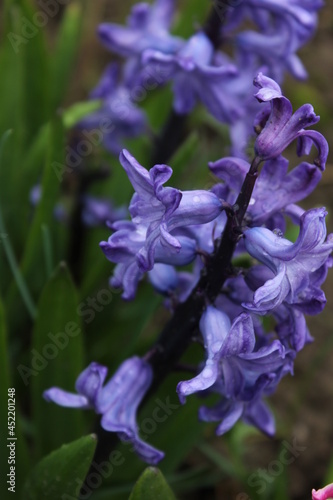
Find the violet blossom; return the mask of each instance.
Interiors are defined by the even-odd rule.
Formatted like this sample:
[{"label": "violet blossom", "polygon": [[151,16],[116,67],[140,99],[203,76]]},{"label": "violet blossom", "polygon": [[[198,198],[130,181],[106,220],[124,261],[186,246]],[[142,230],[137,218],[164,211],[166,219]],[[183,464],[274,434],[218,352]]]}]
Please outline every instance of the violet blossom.
[{"label": "violet blossom", "polygon": [[107,374],[107,368],[94,362],[89,365],[79,376],[75,385],[78,394],[69,393],[57,387],[53,387],[45,391],[43,395],[46,400],[67,407],[86,409],[91,408],[98,414],[102,414],[101,425],[105,430],[117,433],[120,439],[131,443],[134,449],[142,460],[155,465],[164,457],[163,453],[142,440],[139,436],[139,430],[136,418],[138,407],[149,388],[152,381],[152,370],[149,364],[141,358],[135,356],[124,361],[109,381],[104,385]]},{"label": "violet blossom", "polygon": [[79,128],[91,135],[95,132],[97,144],[103,143],[106,148],[112,153],[118,155],[122,148],[124,139],[137,137],[147,129],[146,118],[144,111],[137,106],[132,98],[131,91],[124,83],[119,82],[119,67],[114,64],[110,64],[106,69],[100,81],[91,94],[91,98],[96,99],[101,99],[101,107],[97,110],[86,117],[79,124]]},{"label": "violet blossom", "polygon": [[292,106],[289,100],[283,96],[279,85],[273,80],[260,73],[255,79],[254,84],[260,89],[255,95],[259,102],[271,102],[271,112],[267,117],[267,121],[263,129],[260,133],[255,143],[255,153],[263,160],[275,158],[279,156],[288,145],[296,139],[298,139],[298,143],[297,152],[299,156],[305,153],[309,154],[312,144],[314,144],[318,151],[318,157],[315,162],[323,171],[328,153],[328,145],[326,140],[319,132],[311,130],[305,130],[305,128],[315,124],[319,121],[319,116],[315,115],[313,108],[310,104],[304,104],[293,114]]},{"label": "violet blossom", "polygon": [[153,48],[165,53],[173,53],[182,45],[182,40],[174,36],[170,35],[168,31],[172,21],[174,10],[174,0],[156,0],[152,5],[142,2],[134,6],[128,19],[128,26],[123,26],[112,23],[104,23],[99,26],[98,30],[98,34],[101,41],[109,50],[125,57],[137,57],[141,55],[145,49]]},{"label": "violet blossom", "polygon": [[183,265],[189,263],[195,256],[195,240],[179,234],[180,230],[188,226],[208,223],[217,218],[224,208],[224,203],[213,193],[205,190],[183,191],[174,188],[162,186],[171,178],[172,170],[168,165],[156,165],[149,171],[139,164],[128,151],[123,150],[120,156],[120,161],[128,176],[135,190],[129,208],[133,222],[126,221],[120,222],[113,226],[115,233],[109,238],[108,242],[102,242],[100,246],[110,261],[125,265],[116,269],[116,281],[125,285],[130,281],[130,292],[126,294],[126,298],[132,297],[137,284],[143,273],[152,269],[155,262],[174,265]]},{"label": "violet blossom", "polygon": [[294,244],[288,240],[278,235],[266,228],[256,227],[246,230],[244,236],[246,250],[254,257],[270,269],[274,275],[273,279],[268,279],[265,284],[256,290],[251,304],[247,303],[245,308],[260,313],[264,313],[277,307],[284,301],[292,305],[302,300],[310,302],[321,296],[321,292],[316,281],[316,273],[321,267],[326,265],[333,248],[333,235],[331,234],[326,238],[326,229],[325,220],[326,212],[323,207],[305,212],[302,216],[300,222],[300,232],[297,240]]},{"label": "violet blossom", "polygon": [[202,32],[198,32],[189,39],[183,47],[175,54],[167,54],[157,49],[145,50],[143,57],[144,63],[155,65],[163,69],[173,83],[174,101],[174,109],[179,114],[188,114],[193,108],[197,101],[202,102],[213,116],[218,120],[222,122],[232,123],[241,114],[235,97],[230,90],[238,74],[237,67],[224,59],[222,64],[214,65],[214,48],[208,37]]},{"label": "violet blossom", "polygon": [[204,368],[195,378],[178,384],[177,389],[181,402],[184,403],[187,395],[208,389],[218,381],[225,397],[247,400],[253,399],[261,385],[262,377],[280,368],[284,363],[285,349],[279,341],[274,341],[270,344],[255,351],[255,345],[256,341],[251,316],[246,313],[242,313],[231,323],[229,317],[223,312],[209,305],[207,309],[203,314],[200,323],[200,327],[204,340],[207,356]]},{"label": "violet blossom", "polygon": [[[289,161],[280,155],[279,157],[266,161],[262,168],[255,185],[248,209],[247,218],[251,225],[259,225],[267,221],[275,214],[282,211],[286,206],[300,201],[308,196],[316,187],[322,176],[320,168],[307,162],[303,162],[288,172]],[[232,157],[226,157],[209,164],[210,169],[234,194],[233,202],[234,201],[250,168],[250,164],[244,159]]]}]

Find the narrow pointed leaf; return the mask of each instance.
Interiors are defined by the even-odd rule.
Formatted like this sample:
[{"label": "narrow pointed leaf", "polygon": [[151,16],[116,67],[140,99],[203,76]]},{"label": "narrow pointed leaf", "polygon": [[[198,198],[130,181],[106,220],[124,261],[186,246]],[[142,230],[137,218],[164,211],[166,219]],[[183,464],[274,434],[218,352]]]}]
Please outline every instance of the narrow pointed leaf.
[{"label": "narrow pointed leaf", "polygon": [[[64,133],[61,119],[58,118],[53,121],[49,129],[48,140],[48,145],[44,170],[41,185],[42,192],[41,199],[35,210],[33,219],[23,253],[23,255],[20,265],[21,272],[33,296],[38,296],[47,279],[47,273],[44,265],[42,268],[40,264],[44,259],[43,236],[42,228],[44,224],[50,227],[54,227],[54,208],[56,204],[59,191],[60,184],[55,172],[55,164],[64,165]],[[19,299],[17,286],[13,282],[9,289],[6,299],[6,304],[8,312],[8,319],[13,329],[17,329],[26,316],[16,314]],[[20,210],[26,207],[25,203],[20,204]],[[16,215],[20,220],[20,213]]]},{"label": "narrow pointed leaf", "polygon": [[165,479],[163,475],[159,469],[152,467],[148,467],[142,474],[135,485],[133,490],[128,500],[175,500],[175,497],[171,489]]},{"label": "narrow pointed leaf", "polygon": [[57,46],[54,54],[52,58],[51,68],[50,91],[50,104],[51,112],[61,105],[67,90],[77,51],[81,29],[83,10],[83,6],[81,2],[73,2],[66,8],[58,36]]},{"label": "narrow pointed leaf", "polygon": [[88,435],[70,443],[62,445],[59,449],[51,453],[39,462],[33,470],[25,484],[23,491],[22,499],[27,500],[50,500],[69,499],[74,500],[79,497],[80,488],[89,469],[90,464],[92,460],[96,446],[96,437],[93,435]]},{"label": "narrow pointed leaf", "polygon": [[42,397],[43,391],[53,386],[57,386],[70,391],[74,391],[74,384],[77,377],[83,368],[82,323],[77,311],[78,303],[78,296],[66,265],[61,263],[43,290],[38,306],[38,314],[33,333],[33,348],[30,363],[31,372],[26,372],[22,366],[21,375],[24,382],[27,386],[31,384],[34,421],[36,425],[36,447],[39,454],[43,455],[74,438],[79,437],[84,433],[84,418],[82,412],[74,409],[65,409],[51,403],[47,403]]}]

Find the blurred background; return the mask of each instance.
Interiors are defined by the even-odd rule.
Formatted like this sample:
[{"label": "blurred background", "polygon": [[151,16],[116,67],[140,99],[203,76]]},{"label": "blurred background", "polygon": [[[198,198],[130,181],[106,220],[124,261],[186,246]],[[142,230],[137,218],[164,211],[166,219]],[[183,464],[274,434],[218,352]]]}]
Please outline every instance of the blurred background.
[{"label": "blurred background", "polygon": [[[190,400],[154,432],[149,440],[166,452],[166,459],[159,465],[179,499],[269,500],[274,499],[306,500],[311,498],[311,489],[322,487],[333,479],[333,275],[331,271],[324,286],[328,304],[322,315],[308,319],[309,328],[315,340],[297,356],[294,377],[285,377],[271,401],[277,421],[277,437],[271,440],[241,423],[224,437],[215,437],[214,426],[197,422],[196,412],[201,401]],[[167,319],[159,298],[144,284],[134,303],[124,304],[117,295],[91,323],[86,323],[83,343],[85,348],[84,367],[93,359],[110,367],[110,374],[124,358],[135,353],[140,355],[146,351]],[[333,3],[328,1],[319,15],[319,26],[315,37],[299,54],[309,73],[307,82],[295,82],[290,76],[285,79],[284,92],[296,108],[309,101],[322,118],[317,127],[333,148]],[[95,0],[86,2],[79,40],[65,94],[57,109],[68,109],[76,103],[85,101],[113,56],[102,47],[95,34],[99,23],[107,21],[123,23],[134,2],[129,0]],[[98,242],[109,237],[108,228],[88,229],[82,238],[85,246],[80,275],[75,278],[81,302],[106,286],[112,268],[98,249]],[[225,148],[218,130],[209,123],[194,119],[190,124],[198,133],[201,141],[196,156],[190,158],[192,177],[188,180],[185,169],[179,178],[183,188],[197,187],[210,180],[202,172],[208,160],[214,160],[223,155]],[[100,147],[85,162],[96,169],[105,168],[108,175],[96,178],[89,188],[90,195],[110,196],[118,205],[131,196],[131,186],[117,169],[117,159],[109,157]],[[17,298],[7,300],[10,346],[10,359],[14,367],[28,360],[32,325]],[[93,492],[91,499],[127,499],[133,483],[144,467],[135,456],[128,456],[125,464],[106,481],[107,493]],[[327,223],[329,232],[333,232],[333,168],[331,156],[319,187],[302,205],[305,209],[325,205],[329,213]],[[13,384],[21,392],[20,403],[22,410],[21,425],[33,457],[37,455],[34,438],[39,429],[34,419],[29,396],[16,370],[12,369]],[[43,29],[48,51],[46,57],[51,59],[68,1]],[[179,0],[179,11],[185,8],[189,14],[186,25],[190,34],[203,20],[196,7],[202,1]],[[55,260],[66,257],[67,239],[62,228],[57,227],[53,236]],[[170,376],[156,396],[161,399],[170,396],[173,403],[177,403],[175,388],[179,378],[178,374]],[[61,195],[65,203],[72,203],[70,195],[77,189],[78,179],[68,174]],[[23,209],[7,198],[5,213],[9,235],[16,214]],[[38,48],[29,58],[29,72],[38,74],[43,62]],[[171,100],[168,93],[154,125],[156,133],[167,116]],[[13,244],[18,260],[22,257],[22,242],[26,235],[22,228],[22,236],[13,234]],[[280,460],[286,448],[295,458],[286,465]],[[156,402],[155,398],[142,412],[142,420],[150,415]],[[29,189],[41,179],[36,169],[30,179]],[[132,145],[139,159],[145,155],[135,140]],[[88,415],[85,422],[86,430],[94,428],[93,416]],[[62,409],[56,411],[58,419],[67,419],[68,410]],[[156,104],[154,96],[148,96],[146,105],[150,110]],[[4,291],[10,288],[10,279],[4,270]],[[34,97],[34,110],[42,106],[37,93]],[[68,131],[67,140],[75,140],[76,132]],[[200,351],[188,355],[200,359]],[[44,1],[30,2],[38,8]],[[68,381],[68,389],[73,388],[73,379]],[[27,202],[24,211],[32,213]],[[33,145],[36,134],[29,139]],[[35,271],[40,263],[35,262]],[[20,181],[19,169],[16,175]]]}]

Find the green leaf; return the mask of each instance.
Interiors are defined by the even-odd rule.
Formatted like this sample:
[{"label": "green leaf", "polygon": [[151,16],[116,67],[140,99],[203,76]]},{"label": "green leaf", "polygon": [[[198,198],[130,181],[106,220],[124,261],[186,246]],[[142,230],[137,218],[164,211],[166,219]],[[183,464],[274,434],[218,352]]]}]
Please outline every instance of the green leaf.
[{"label": "green leaf", "polygon": [[20,33],[21,37],[24,41],[18,44],[12,44],[12,56],[21,59],[23,73],[22,87],[22,103],[24,115],[24,121],[25,139],[27,146],[40,127],[47,119],[47,95],[49,76],[47,55],[44,29],[38,26],[35,21],[36,8],[31,6],[27,0],[20,0],[20,7],[15,7],[13,14],[16,18],[16,34]]},{"label": "green leaf", "polygon": [[50,104],[52,112],[61,104],[66,94],[77,51],[80,35],[82,22],[83,6],[81,2],[73,2],[66,8],[58,37],[57,46],[52,58],[51,68],[50,91]]},{"label": "green leaf", "polygon": [[23,489],[22,500],[57,500],[61,499],[74,500],[78,498],[81,486],[87,473],[95,451],[96,445],[96,439],[95,435],[88,435],[70,443],[62,445],[62,447],[51,453],[38,463],[31,473]]},{"label": "green leaf", "polygon": [[175,496],[167,483],[163,475],[159,469],[152,467],[148,467],[142,474],[135,485],[133,490],[128,500],[175,500]]},{"label": "green leaf", "polygon": [[[7,345],[5,322],[3,306],[0,300],[0,355],[2,361],[0,365],[0,378],[1,382],[0,387],[0,424],[1,442],[4,443],[6,442],[7,434],[7,418],[8,390],[10,386],[9,369]],[[7,457],[5,453],[2,453],[0,460],[0,470],[7,470]]]},{"label": "green leaf", "polygon": [[328,484],[333,483],[333,456],[331,456],[330,462],[328,466],[328,470],[327,470],[324,482],[324,484]]},{"label": "green leaf", "polygon": [[229,460],[222,455],[222,453],[206,442],[202,442],[197,448],[222,471],[228,476],[237,478],[237,474],[235,470]]},{"label": "green leaf", "polygon": [[[51,228],[54,224],[54,209],[57,199],[60,185],[55,172],[55,165],[64,165],[64,133],[61,119],[57,118],[52,123],[48,130],[48,147],[42,181],[41,183],[42,193],[41,200],[36,208],[20,264],[21,273],[26,281],[33,296],[38,296],[40,291],[47,279],[47,274],[45,266],[41,267],[40,263],[44,261],[43,233],[42,230],[43,224]],[[13,329],[19,328],[20,323],[26,318],[17,314],[17,310],[19,297],[17,288],[14,282],[9,289],[6,299],[6,303],[9,323]]]},{"label": "green leaf", "polygon": [[74,104],[64,111],[63,116],[63,120],[65,128],[69,129],[73,127],[84,118],[88,115],[96,111],[101,107],[102,101],[97,99],[93,100],[80,102]]},{"label": "green leaf", "polygon": [[[9,404],[13,404],[12,398],[14,399],[15,413],[14,437],[16,438],[15,445],[16,456],[15,459],[16,481],[16,492],[19,491],[23,480],[29,468],[29,461],[26,441],[22,433],[18,403],[18,395],[16,389],[13,385],[11,380],[9,367],[10,361],[9,357],[10,353],[7,344],[7,336],[5,320],[5,316],[3,308],[2,302],[0,299],[0,357],[1,361],[0,370],[0,378],[1,382],[0,387],[0,442],[10,444],[7,440],[8,434],[8,418],[9,414],[7,412]],[[1,453],[0,458],[0,465],[1,471],[6,471],[2,478],[5,478],[10,466],[8,462],[8,457],[6,453]],[[7,389],[13,389],[14,391],[9,393]]]},{"label": "green leaf", "polygon": [[185,0],[181,10],[181,15],[179,16],[175,26],[173,32],[177,35],[187,38],[193,35],[196,25],[202,25],[207,16],[210,6],[210,2],[204,2],[201,0]]},{"label": "green leaf", "polygon": [[84,418],[81,410],[62,408],[47,402],[42,397],[43,391],[53,386],[57,386],[66,390],[73,391],[75,381],[83,367],[82,324],[77,312],[78,300],[77,293],[65,263],[61,263],[43,290],[38,306],[38,314],[33,333],[33,347],[30,366],[27,371],[22,364],[18,369],[26,386],[31,382],[33,414],[36,427],[36,448],[39,454],[43,455],[56,448],[61,444],[84,434]]},{"label": "green leaf", "polygon": [[[7,259],[8,263],[13,275],[18,289],[30,315],[33,319],[35,316],[35,307],[27,287],[22,276],[18,266],[12,246],[8,235],[6,229],[2,212],[2,207],[0,203],[0,240],[3,246]],[[7,141],[10,136],[12,131],[8,130],[2,137],[0,141],[0,172],[3,168],[3,153],[4,147]]]}]

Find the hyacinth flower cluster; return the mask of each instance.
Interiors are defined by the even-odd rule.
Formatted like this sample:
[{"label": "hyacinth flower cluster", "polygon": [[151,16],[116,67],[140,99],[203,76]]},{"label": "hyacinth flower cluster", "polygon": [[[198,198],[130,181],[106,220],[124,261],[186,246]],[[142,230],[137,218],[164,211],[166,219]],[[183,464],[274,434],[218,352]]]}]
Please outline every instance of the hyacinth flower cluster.
[{"label": "hyacinth flower cluster", "polygon": [[[254,126],[258,134],[254,146],[254,157],[251,163],[240,157],[227,157],[210,163],[209,168],[218,180],[211,190],[182,191],[165,185],[173,173],[168,165],[156,165],[148,171],[126,150],[121,152],[120,161],[135,191],[129,206],[131,220],[118,221],[110,225],[113,232],[108,240],[100,244],[105,256],[116,265],[111,280],[112,286],[123,289],[123,299],[133,299],[140,281],[146,274],[156,290],[165,296],[171,316],[156,343],[144,358],[133,357],[125,361],[104,386],[107,368],[93,362],[78,378],[76,384],[77,395],[52,387],[43,394],[46,399],[64,406],[86,409],[91,408],[101,416],[101,426],[133,445],[134,449],[144,461],[154,464],[163,458],[163,453],[141,440],[136,411],[153,384],[172,370],[199,331],[204,350],[203,358],[193,378],[180,380],[176,388],[181,403],[194,394],[199,396],[218,395],[216,406],[203,405],[199,412],[199,420],[217,423],[217,435],[225,434],[241,419],[271,436],[275,433],[274,417],[266,401],[284,376],[292,374],[296,355],[312,339],[304,316],[319,314],[327,302],[321,287],[332,264],[333,234],[327,235],[325,222],[326,210],[322,207],[305,211],[297,204],[314,190],[321,178],[328,153],[327,143],[321,133],[307,129],[319,121],[311,105],[306,104],[293,113],[291,103],[283,95],[277,82],[261,73],[253,80],[257,90],[255,96],[265,110],[255,117]],[[286,148],[295,140],[299,156],[309,155],[313,145],[318,152],[314,161],[302,161],[293,167],[283,155]],[[288,239],[288,229],[291,224],[299,229],[295,242]],[[264,330],[263,319],[266,315],[271,318],[272,331]],[[236,268],[236,263],[245,261],[247,266]]]},{"label": "hyacinth flower cluster", "polygon": [[[124,139],[136,137],[149,131],[149,124],[144,112],[138,105],[147,93],[167,84],[171,84],[174,96],[173,107],[175,114],[183,116],[189,114],[197,103],[201,103],[216,120],[229,126],[232,154],[245,156],[245,149],[252,134],[253,119],[259,108],[252,98],[251,81],[260,70],[281,84],[286,71],[299,80],[308,76],[296,52],[314,35],[317,24],[317,12],[323,5],[322,0],[307,1],[249,0],[238,2],[219,2],[214,5],[216,19],[221,14],[220,32],[212,36],[210,26],[203,26],[187,40],[172,34],[171,30],[175,12],[175,0],[155,0],[152,4],[138,3],[132,9],[125,26],[107,22],[100,25],[98,31],[99,40],[111,52],[124,60],[123,64],[114,63],[107,67],[91,97],[101,99],[101,108],[86,118],[80,125],[85,129],[103,128],[106,122],[110,125],[104,136],[105,147],[113,154],[120,154]],[[221,50],[222,43],[227,47],[231,56]],[[245,29],[249,22],[255,27],[251,30]]]}]

